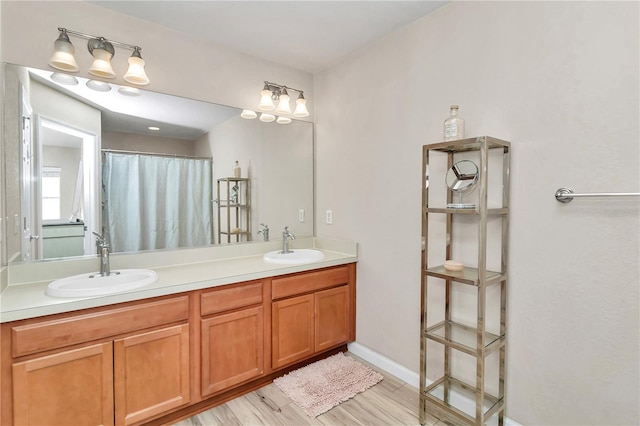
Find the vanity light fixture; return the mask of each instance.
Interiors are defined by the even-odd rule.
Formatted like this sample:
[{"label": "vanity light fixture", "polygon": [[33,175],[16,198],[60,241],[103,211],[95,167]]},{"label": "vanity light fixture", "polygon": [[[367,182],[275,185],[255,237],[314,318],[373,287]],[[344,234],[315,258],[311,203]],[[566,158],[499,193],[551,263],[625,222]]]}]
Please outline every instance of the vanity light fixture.
[{"label": "vanity light fixture", "polygon": [[124,80],[132,84],[141,85],[147,85],[150,81],[146,74],[144,67],[145,63],[140,54],[141,47],[106,39],[103,37],[86,34],[58,27],[60,34],[58,38],[54,43],[55,51],[48,64],[52,67],[63,71],[72,72],[77,72],[79,69],[74,56],[75,50],[69,39],[69,34],[89,40],[87,47],[94,59],[88,71],[91,74],[102,78],[113,79],[116,75],[111,64],[111,60],[115,54],[115,50],[114,46],[121,47],[133,50],[132,56],[128,59],[128,69],[124,76]]},{"label": "vanity light fixture", "polygon": [[[265,84],[261,92],[261,97],[257,108],[263,111],[270,111],[276,108],[276,112],[280,114],[291,114],[289,91],[299,92],[299,95],[296,101],[296,108],[292,115],[295,117],[306,117],[310,115],[306,107],[306,102],[302,90],[296,89],[282,85],[265,81]],[[275,102],[279,102],[277,108],[275,106]]]},{"label": "vanity light fixture", "polygon": [[67,33],[67,30],[63,28],[59,28],[60,34],[58,38],[54,43],[55,51],[49,62],[50,66],[60,70],[71,72],[77,72],[79,68],[74,56],[75,49],[70,40]]},{"label": "vanity light fixture", "polygon": [[292,122],[291,118],[283,116],[278,116],[276,122],[279,124],[288,124]]}]

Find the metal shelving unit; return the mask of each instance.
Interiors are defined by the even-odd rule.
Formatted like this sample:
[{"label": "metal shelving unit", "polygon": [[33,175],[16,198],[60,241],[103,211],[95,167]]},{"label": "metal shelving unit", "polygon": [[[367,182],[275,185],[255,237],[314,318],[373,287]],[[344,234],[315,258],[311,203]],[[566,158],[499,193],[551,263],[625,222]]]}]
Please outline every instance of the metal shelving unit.
[{"label": "metal shelving unit", "polygon": [[[486,136],[423,145],[422,237],[424,242],[422,251],[421,274],[421,286],[420,421],[423,425],[426,421],[427,413],[444,421],[456,424],[481,425],[494,415],[498,415],[498,424],[503,426],[505,417],[506,306],[507,274],[510,146],[509,142]],[[451,208],[443,206],[430,207],[429,202],[430,156],[432,152],[446,153],[447,168],[451,168],[462,152],[465,160],[472,156],[478,160],[478,201],[474,208]],[[462,271],[453,272],[443,268],[444,260],[451,259],[452,247],[456,242],[453,230],[453,217],[462,214],[467,222],[474,221],[477,228],[477,264],[473,267],[465,266]],[[453,286],[470,286],[476,290],[477,307],[475,324],[466,324],[452,320],[455,301]],[[489,154],[490,150],[500,150],[502,154],[502,206],[488,208],[488,189]],[[433,225],[442,224],[446,227],[445,256],[441,264],[433,266],[428,264],[429,231],[429,219],[439,215]],[[500,271],[487,271],[487,222],[491,217],[501,221],[500,252]],[[499,285],[499,323],[492,332],[487,332],[487,286]],[[476,383],[470,383],[458,377],[453,359],[454,352],[465,354],[475,359]],[[487,392],[485,364],[486,357],[499,352],[499,364],[497,368],[497,392],[493,395]],[[434,344],[443,348],[437,379],[429,379],[428,374],[431,370],[431,363],[438,360],[438,356],[431,356],[427,349]],[[444,295],[440,306],[429,305],[429,287],[439,285]],[[428,324],[428,312],[431,307],[444,318],[432,324]],[[451,204],[453,196],[451,191],[447,191],[447,205]]]},{"label": "metal shelving unit", "polygon": [[245,241],[251,241],[251,236],[250,223],[251,207],[250,180],[246,178],[225,177],[217,180],[217,202],[218,243],[223,243],[226,238],[226,243]]}]

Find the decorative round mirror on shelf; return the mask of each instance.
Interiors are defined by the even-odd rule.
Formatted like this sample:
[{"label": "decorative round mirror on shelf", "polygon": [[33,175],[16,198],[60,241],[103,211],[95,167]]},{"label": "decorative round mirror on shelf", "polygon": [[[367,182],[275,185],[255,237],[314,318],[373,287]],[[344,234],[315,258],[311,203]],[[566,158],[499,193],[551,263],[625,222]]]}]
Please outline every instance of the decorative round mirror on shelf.
[{"label": "decorative round mirror on shelf", "polygon": [[475,204],[464,204],[462,201],[463,194],[469,194],[474,190],[477,184],[479,175],[479,170],[477,166],[473,161],[467,160],[463,160],[455,163],[448,171],[446,175],[446,184],[450,190],[459,196],[458,203],[451,203],[446,206],[449,208],[465,208],[470,209],[475,208]]}]

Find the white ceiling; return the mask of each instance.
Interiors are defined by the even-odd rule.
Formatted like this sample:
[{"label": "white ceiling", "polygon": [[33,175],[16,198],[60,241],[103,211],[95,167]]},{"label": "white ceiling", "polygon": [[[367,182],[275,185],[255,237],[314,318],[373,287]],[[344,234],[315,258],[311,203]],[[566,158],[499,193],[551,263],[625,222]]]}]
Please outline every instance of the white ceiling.
[{"label": "white ceiling", "polygon": [[335,64],[347,55],[429,13],[447,2],[430,0],[414,1],[395,0],[391,1],[222,1],[170,1],[91,1],[91,3],[167,27],[230,49],[312,73],[321,71]]}]

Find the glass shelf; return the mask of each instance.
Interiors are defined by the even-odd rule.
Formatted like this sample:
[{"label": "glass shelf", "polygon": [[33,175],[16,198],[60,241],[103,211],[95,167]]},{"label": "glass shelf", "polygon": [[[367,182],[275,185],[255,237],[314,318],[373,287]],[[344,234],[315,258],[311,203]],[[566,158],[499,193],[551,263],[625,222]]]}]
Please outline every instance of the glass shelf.
[{"label": "glass shelf", "polygon": [[[477,343],[477,328],[467,326],[451,321],[443,321],[426,329],[425,336],[430,339],[455,349],[473,356],[478,356]],[[491,333],[485,331],[485,356],[500,348],[504,342],[504,337]]]},{"label": "glass shelf", "polygon": [[486,143],[487,149],[502,148],[509,148],[511,143],[489,136],[479,136],[481,137],[476,137],[451,141],[446,141],[429,145],[429,150],[451,153],[473,151],[481,149],[483,143]]},{"label": "glass shelf", "polygon": [[[445,269],[443,265],[429,268],[425,271],[426,275],[467,284],[478,286],[479,284],[479,275],[478,268],[464,267],[462,271],[450,271]],[[486,272],[486,284],[491,284],[505,280],[506,280],[506,274],[488,270]]]},{"label": "glass shelf", "polygon": [[247,204],[239,204],[231,203],[229,204],[225,201],[227,200],[220,200],[219,203],[220,207],[223,208],[227,207],[236,208],[246,208],[251,207]]},{"label": "glass shelf", "polygon": [[[448,420],[457,424],[461,422],[472,424],[477,424],[475,408],[476,397],[479,391],[474,387],[452,377],[443,377],[427,387],[421,396],[426,401],[428,411],[430,404],[440,413],[446,414]],[[502,398],[497,398],[485,392],[483,400],[482,410],[485,423],[493,414],[502,410],[504,406]],[[446,408],[449,413],[443,413],[437,408]]]},{"label": "glass shelf", "polygon": [[[453,214],[480,215],[477,207],[472,209],[452,208],[437,208],[424,206],[423,211],[425,213],[430,213]],[[505,215],[509,212],[507,208],[487,208],[487,214],[492,216],[501,215]]]}]

